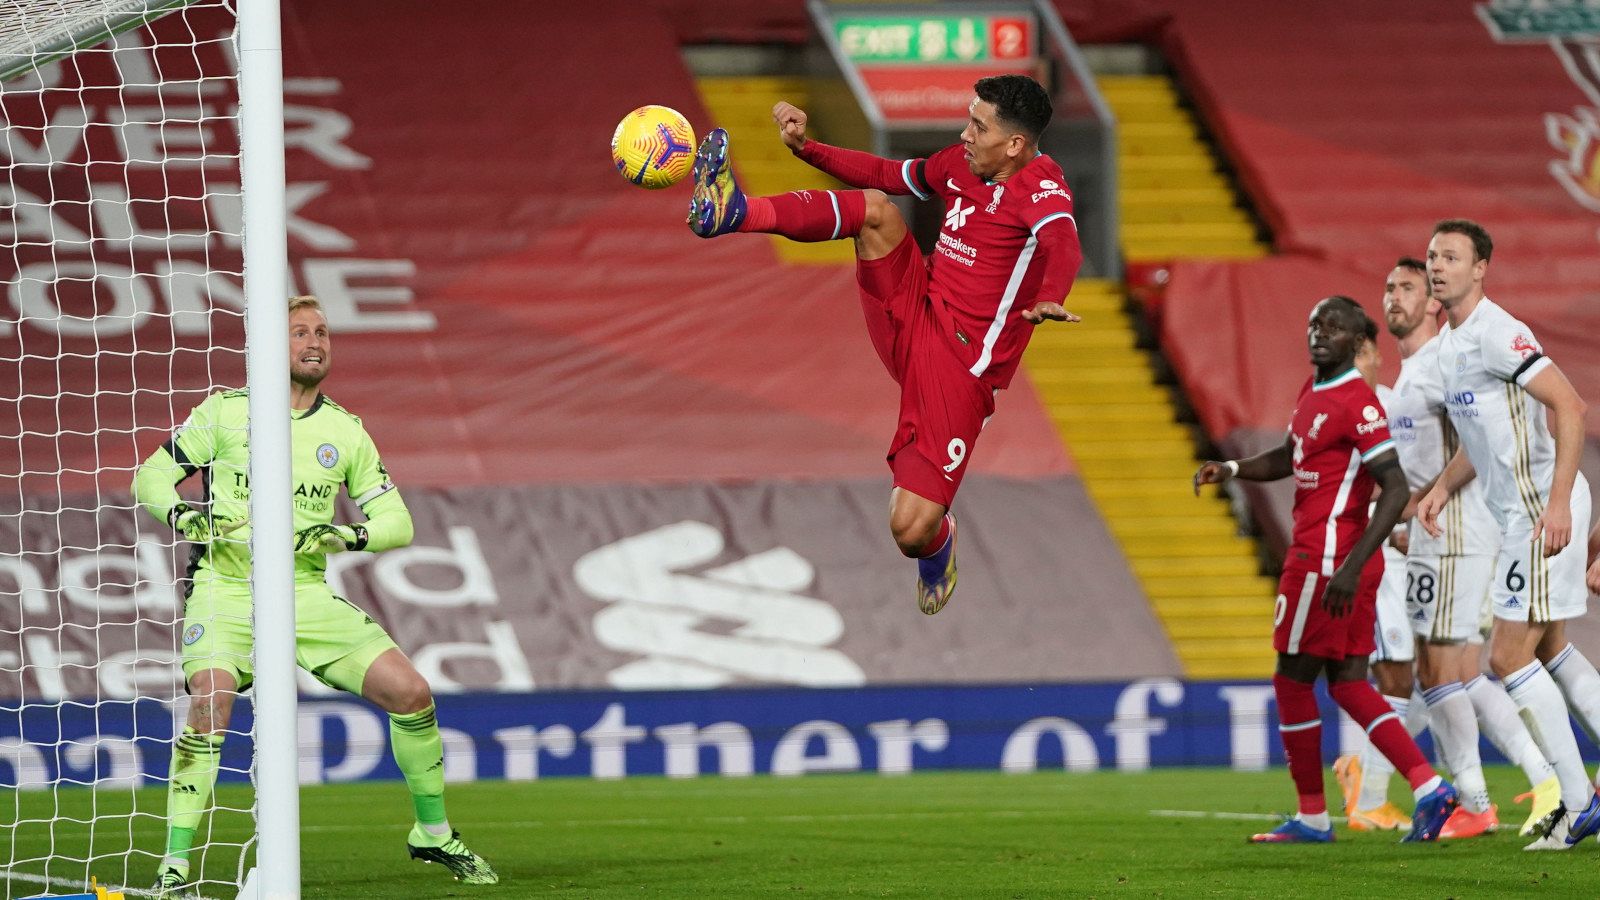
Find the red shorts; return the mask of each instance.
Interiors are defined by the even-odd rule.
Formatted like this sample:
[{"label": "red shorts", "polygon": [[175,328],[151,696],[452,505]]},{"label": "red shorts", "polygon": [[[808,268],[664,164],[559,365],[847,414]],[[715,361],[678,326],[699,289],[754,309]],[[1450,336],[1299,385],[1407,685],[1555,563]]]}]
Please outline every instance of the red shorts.
[{"label": "red shorts", "polygon": [[1283,571],[1276,600],[1273,645],[1279,653],[1302,654],[1337,660],[1352,656],[1368,657],[1375,648],[1376,599],[1384,568],[1383,554],[1379,552],[1374,554],[1364,569],[1350,609],[1340,618],[1331,617],[1322,606],[1323,589],[1329,577],[1314,569],[1290,566]]},{"label": "red shorts", "polygon": [[909,232],[887,258],[859,261],[857,273],[862,305],[871,342],[889,372],[901,386],[899,422],[887,456],[896,486],[948,507],[960,485],[979,434],[995,407],[995,390],[968,371],[974,360],[962,360],[960,338],[944,333],[928,296],[928,265]]}]

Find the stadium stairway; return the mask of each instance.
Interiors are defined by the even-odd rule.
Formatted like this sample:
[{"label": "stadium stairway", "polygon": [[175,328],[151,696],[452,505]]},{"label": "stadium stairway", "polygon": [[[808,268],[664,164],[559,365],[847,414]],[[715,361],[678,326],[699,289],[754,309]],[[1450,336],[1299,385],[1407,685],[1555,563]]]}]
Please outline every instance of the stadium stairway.
[{"label": "stadium stairway", "polygon": [[1097,81],[1118,122],[1121,240],[1125,258],[1131,262],[1158,261],[1196,257],[1249,259],[1267,255],[1270,249],[1257,239],[1255,225],[1238,204],[1232,186],[1220,170],[1191,113],[1180,104],[1178,94],[1170,79],[1159,75],[1104,75]]},{"label": "stadium stairway", "polygon": [[[794,158],[778,138],[772,116],[773,106],[783,99],[803,109],[807,107],[808,89],[804,79],[778,76],[697,76],[696,85],[713,122],[700,132],[701,137],[711,126],[723,127],[729,134],[735,168],[744,191],[761,196],[797,190],[837,188],[841,184]],[[848,241],[800,243],[774,235],[773,246],[782,261],[792,264],[853,264],[853,245]]]},{"label": "stadium stairway", "polygon": [[1025,357],[1026,369],[1079,468],[1089,494],[1120,546],[1169,637],[1187,676],[1198,678],[1261,677],[1271,672],[1272,656],[1270,648],[1272,580],[1260,575],[1255,541],[1238,535],[1238,525],[1225,504],[1192,499],[1189,485],[1195,468],[1193,439],[1185,426],[1177,423],[1169,391],[1158,383],[1148,353],[1138,348],[1135,324],[1120,286],[1107,280],[1079,279],[1065,305],[1084,320],[1067,328],[1042,328],[1035,332]]}]

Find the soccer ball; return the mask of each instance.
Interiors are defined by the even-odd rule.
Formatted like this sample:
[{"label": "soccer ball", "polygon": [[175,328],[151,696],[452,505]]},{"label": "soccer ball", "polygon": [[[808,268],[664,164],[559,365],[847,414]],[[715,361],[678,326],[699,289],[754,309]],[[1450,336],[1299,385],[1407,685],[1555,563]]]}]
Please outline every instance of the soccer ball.
[{"label": "soccer ball", "polygon": [[631,111],[618,125],[612,139],[612,155],[617,170],[633,184],[652,190],[671,186],[686,177],[692,169],[695,149],[695,136],[689,121],[674,109],[658,105],[647,105]]}]

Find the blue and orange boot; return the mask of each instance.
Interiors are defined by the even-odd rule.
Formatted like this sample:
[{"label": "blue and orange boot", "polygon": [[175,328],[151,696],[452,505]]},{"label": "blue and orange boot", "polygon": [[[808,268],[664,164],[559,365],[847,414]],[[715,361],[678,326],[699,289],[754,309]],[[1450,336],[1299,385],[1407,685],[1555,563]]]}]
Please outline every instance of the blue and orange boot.
[{"label": "blue and orange boot", "polygon": [[747,210],[745,195],[736,183],[728,156],[729,138],[725,129],[716,128],[707,134],[698,147],[693,168],[693,189],[687,222],[693,232],[704,239],[736,231],[745,218]]},{"label": "blue and orange boot", "polygon": [[955,560],[956,524],[954,517],[949,516],[950,532],[944,547],[930,556],[917,560],[919,573],[917,585],[917,598],[919,607],[924,614],[931,615],[938,613],[946,604],[953,594],[957,581],[957,569]]},{"label": "blue and orange boot", "polygon": [[1262,844],[1291,843],[1332,843],[1335,839],[1333,829],[1319,830],[1308,825],[1299,819],[1291,817],[1272,831],[1252,835],[1248,840],[1249,843]]},{"label": "blue and orange boot", "polygon": [[1401,842],[1426,842],[1437,841],[1445,824],[1459,805],[1459,793],[1449,782],[1441,779],[1440,784],[1430,793],[1417,801],[1412,818],[1412,829]]}]

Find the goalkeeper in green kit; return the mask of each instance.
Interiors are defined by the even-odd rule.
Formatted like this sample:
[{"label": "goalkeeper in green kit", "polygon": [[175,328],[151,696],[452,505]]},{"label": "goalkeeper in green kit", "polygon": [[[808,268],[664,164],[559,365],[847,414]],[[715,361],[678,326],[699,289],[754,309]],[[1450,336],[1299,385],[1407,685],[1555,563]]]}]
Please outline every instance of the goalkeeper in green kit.
[{"label": "goalkeeper in green kit", "polygon": [[[330,367],[331,342],[326,319],[315,297],[296,297],[289,301],[291,404],[291,481],[294,486],[296,651],[298,664],[327,685],[363,697],[389,712],[393,753],[412,796],[416,820],[407,840],[410,857],[444,865],[458,880],[471,884],[497,884],[498,877],[489,864],[463,844],[445,818],[442,744],[430,687],[379,623],[331,591],[325,580],[326,554],[347,551],[376,552],[409,544],[413,533],[412,519],[359,419],[319,392]],[[190,883],[190,849],[216,780],[220,753],[235,697],[252,683],[252,608],[248,517],[248,394],[242,389],[211,394],[138,469],[133,486],[137,502],[192,543],[182,636],[182,666],[191,700],[186,726],[176,742],[169,771],[167,847],[156,885],[158,897]],[[333,524],[335,500],[341,485],[367,518],[363,524]],[[206,500],[204,508],[191,507],[176,493],[176,484],[203,470]]]}]

